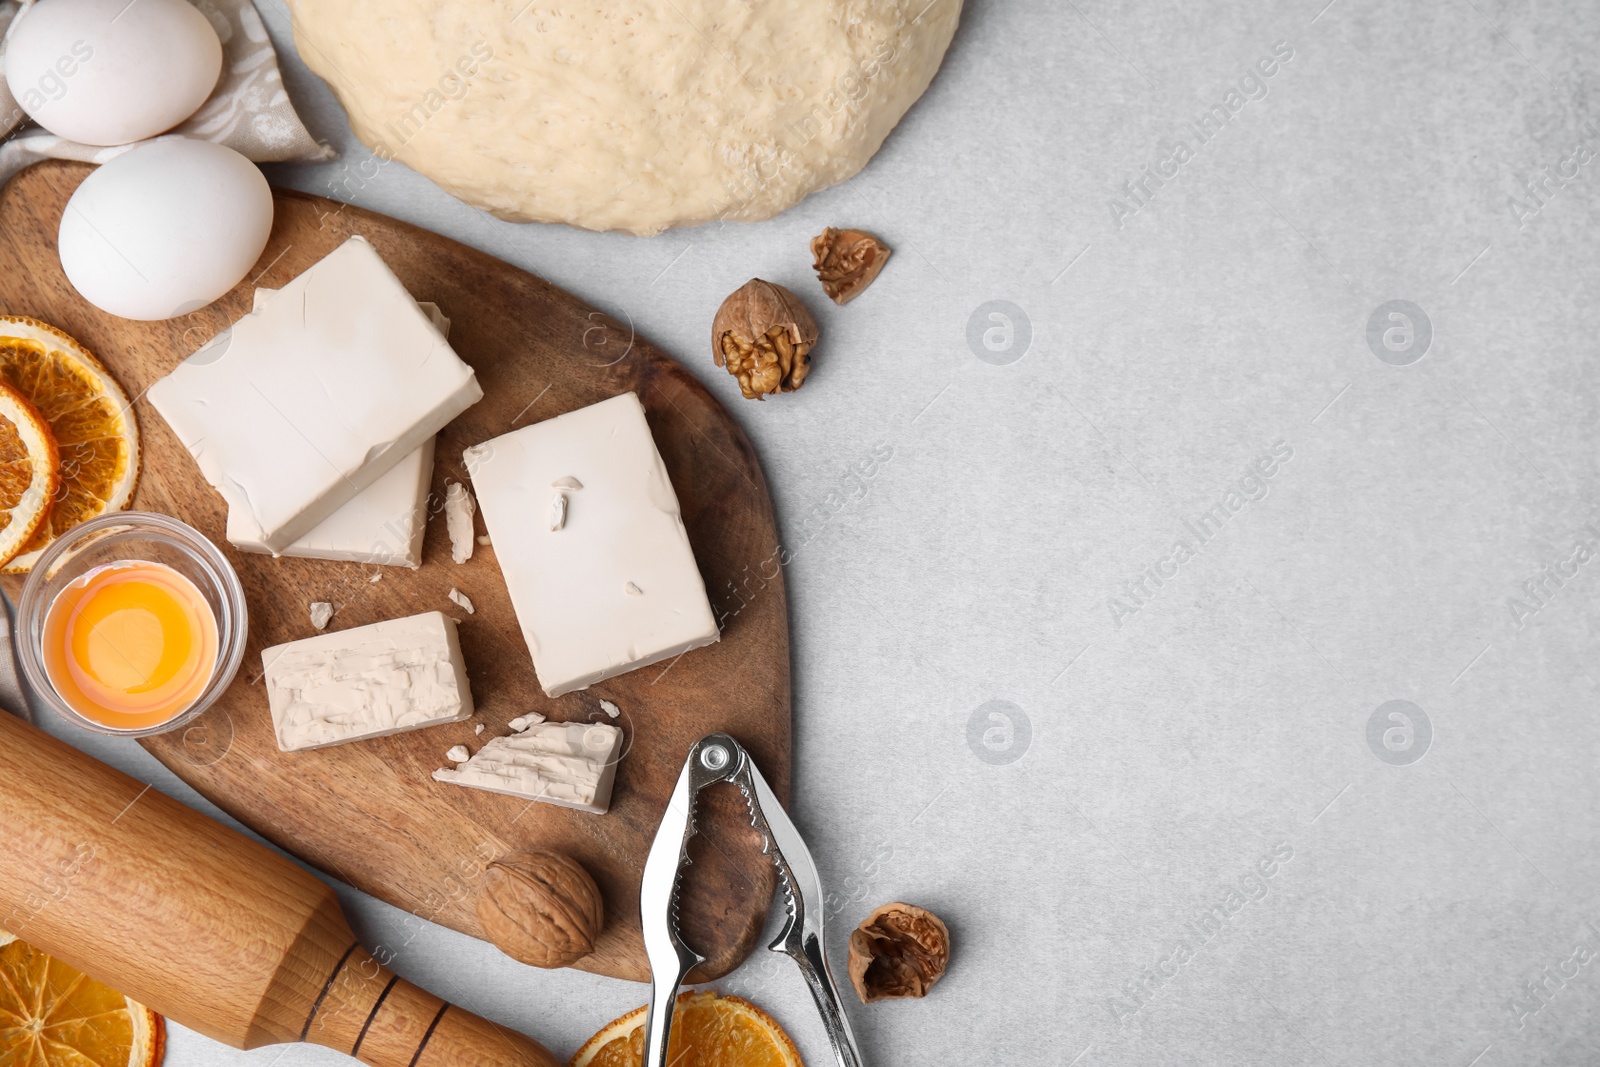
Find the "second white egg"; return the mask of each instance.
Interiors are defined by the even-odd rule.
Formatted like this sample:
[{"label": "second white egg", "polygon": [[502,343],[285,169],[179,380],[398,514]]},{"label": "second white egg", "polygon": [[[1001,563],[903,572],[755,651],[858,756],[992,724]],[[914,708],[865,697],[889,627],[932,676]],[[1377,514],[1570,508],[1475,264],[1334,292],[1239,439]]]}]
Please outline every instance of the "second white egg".
[{"label": "second white egg", "polygon": [[58,251],[66,277],[83,297],[100,309],[123,318],[149,320],[177,317],[211,303],[241,281],[265,249],[274,217],[271,189],[258,167],[237,152],[214,143],[173,137],[138,145],[101,166],[84,180],[66,204],[58,234]]}]

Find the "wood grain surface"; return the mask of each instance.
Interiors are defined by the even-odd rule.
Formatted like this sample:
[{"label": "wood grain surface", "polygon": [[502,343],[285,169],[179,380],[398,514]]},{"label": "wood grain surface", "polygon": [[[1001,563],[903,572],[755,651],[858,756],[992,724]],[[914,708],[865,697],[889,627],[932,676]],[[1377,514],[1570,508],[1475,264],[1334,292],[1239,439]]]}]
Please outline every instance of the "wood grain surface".
[{"label": "wood grain surface", "polygon": [[[649,977],[637,916],[639,881],[648,847],[689,745],[708,732],[726,730],[748,746],[781,799],[789,801],[791,757],[790,688],[786,603],[770,497],[750,443],[725,409],[685,370],[623,325],[543,280],[456,242],[390,218],[298,192],[276,191],[276,219],[267,248],[246,281],[211,306],[177,319],[149,324],[117,319],[83,302],[65,279],[54,249],[63,205],[90,167],[49,161],[21,173],[0,192],[0,235],[8,262],[0,277],[0,312],[38,317],[76,337],[112,369],[135,400],[143,437],[143,474],[133,506],[181,517],[217,543],[239,572],[250,607],[250,645],[241,674],[219,703],[187,729],[144,741],[145,747],[194,788],[252,829],[310,864],[419,917],[482,938],[474,897],[483,866],[505,852],[539,845],[579,859],[602,887],[607,922],[594,952],[576,967],[636,981]],[[353,234],[368,238],[416,299],[436,302],[452,321],[450,344],[476,371],[486,396],[439,435],[430,503],[437,509],[447,480],[468,481],[460,456],[466,446],[629,390],[639,393],[724,632],[720,643],[551,701],[540,690],[491,545],[460,566],[452,563],[442,513],[429,521],[421,570],[260,556],[236,551],[224,541],[225,505],[143,394],[155,380],[250,309],[252,287],[281,287]],[[318,599],[336,605],[331,631],[437,608],[461,620],[461,638],[478,712],[471,721],[316,751],[286,754],[276,749],[261,673],[261,649],[313,634],[307,606]],[[620,707],[626,745],[609,814],[598,816],[431,781],[451,745],[477,749],[518,715],[534,710],[558,721],[608,721],[598,704],[602,696]],[[724,975],[748,954],[762,930],[774,882],[735,791],[707,798],[683,904],[682,928],[707,961],[696,976],[702,980]],[[452,585],[469,595],[478,611],[468,616],[446,598]],[[398,946],[373,946],[380,963]]]}]

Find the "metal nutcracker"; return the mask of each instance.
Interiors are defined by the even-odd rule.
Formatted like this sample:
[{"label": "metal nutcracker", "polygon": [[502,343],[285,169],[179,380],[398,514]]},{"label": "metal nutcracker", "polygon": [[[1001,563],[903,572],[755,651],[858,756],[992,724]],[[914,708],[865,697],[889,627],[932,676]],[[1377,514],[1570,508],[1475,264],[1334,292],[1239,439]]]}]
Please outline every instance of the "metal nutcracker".
[{"label": "metal nutcracker", "polygon": [[749,805],[752,825],[764,836],[764,850],[775,866],[787,914],[785,925],[768,949],[791,957],[800,969],[815,1000],[840,1067],[862,1067],[862,1061],[826,959],[824,933],[824,897],[817,868],[801,836],[746,751],[733,737],[718,733],[705,736],[691,748],[645,863],[641,893],[643,935],[652,972],[652,996],[647,1015],[644,1067],[667,1067],[668,1042],[676,996],[689,971],[705,959],[683,941],[677,926],[677,897],[682,869],[688,864],[687,844],[695,833],[694,807],[699,792],[714,783],[729,782],[738,787]]}]

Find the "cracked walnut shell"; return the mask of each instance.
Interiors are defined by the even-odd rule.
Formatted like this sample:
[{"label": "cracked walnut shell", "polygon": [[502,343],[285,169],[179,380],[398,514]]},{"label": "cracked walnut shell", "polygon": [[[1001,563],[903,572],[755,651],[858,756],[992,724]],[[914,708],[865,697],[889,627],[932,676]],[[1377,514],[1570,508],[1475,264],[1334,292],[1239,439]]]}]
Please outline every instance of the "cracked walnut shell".
[{"label": "cracked walnut shell", "polygon": [[567,967],[592,952],[604,921],[600,890],[590,875],[574,860],[550,849],[513,852],[490,863],[482,875],[475,908],[488,938],[506,954],[526,964],[544,968]]},{"label": "cracked walnut shell", "polygon": [[830,227],[811,240],[810,247],[814,261],[814,269],[825,292],[836,304],[843,305],[858,295],[876,279],[892,251],[869,232],[853,229],[842,230]]},{"label": "cracked walnut shell", "polygon": [[931,912],[911,904],[896,902],[877,908],[850,936],[848,969],[851,982],[864,1004],[880,1000],[925,996],[944,973],[950,957],[950,938],[945,924]]},{"label": "cracked walnut shell", "polygon": [[765,395],[798,390],[808,374],[812,350],[819,335],[814,319],[795,295],[782,286],[754,278],[724,300],[713,322],[713,353],[715,362],[737,378],[745,399],[764,399]]}]

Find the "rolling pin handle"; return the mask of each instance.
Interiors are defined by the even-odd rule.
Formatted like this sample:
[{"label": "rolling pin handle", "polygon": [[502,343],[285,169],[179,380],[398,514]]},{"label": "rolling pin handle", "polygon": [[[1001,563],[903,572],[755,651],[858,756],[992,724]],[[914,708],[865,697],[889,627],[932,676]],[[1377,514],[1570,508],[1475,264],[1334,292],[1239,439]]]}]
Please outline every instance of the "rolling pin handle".
[{"label": "rolling pin handle", "polygon": [[358,945],[353,945],[328,978],[323,995],[316,1001],[306,1022],[303,1040],[339,1051],[373,1067],[489,1067],[560,1067],[560,1062],[534,1041],[453,1005],[400,978]]}]

